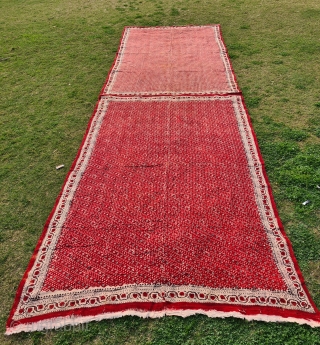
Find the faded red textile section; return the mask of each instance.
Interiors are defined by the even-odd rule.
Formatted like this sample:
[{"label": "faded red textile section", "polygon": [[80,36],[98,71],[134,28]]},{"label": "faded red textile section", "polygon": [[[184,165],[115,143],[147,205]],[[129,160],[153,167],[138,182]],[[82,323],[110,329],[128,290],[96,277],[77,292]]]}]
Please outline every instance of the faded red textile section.
[{"label": "faded red textile section", "polygon": [[120,286],[130,284],[163,284],[204,286],[215,288],[232,288],[286,290],[286,285],[276,266],[256,204],[252,182],[245,153],[231,101],[203,101],[111,101],[106,112],[93,152],[74,196],[43,285],[42,291],[64,290],[103,286]]},{"label": "faded red textile section", "polygon": [[208,93],[212,92],[223,93],[238,91],[233,76],[229,62],[225,53],[225,48],[220,37],[220,32],[216,26],[203,26],[196,29],[192,27],[142,28],[127,28],[119,54],[104,93],[120,94],[125,93],[131,94],[146,93],[150,95],[158,93]]}]

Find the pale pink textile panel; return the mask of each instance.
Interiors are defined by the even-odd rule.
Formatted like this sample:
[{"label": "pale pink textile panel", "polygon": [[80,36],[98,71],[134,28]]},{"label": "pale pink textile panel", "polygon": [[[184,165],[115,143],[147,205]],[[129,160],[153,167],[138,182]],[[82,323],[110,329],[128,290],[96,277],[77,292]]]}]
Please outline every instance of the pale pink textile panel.
[{"label": "pale pink textile panel", "polygon": [[144,28],[126,28],[120,49],[114,66],[110,74],[109,80],[103,91],[103,94],[149,94],[205,94],[238,92],[238,90],[220,33],[220,29],[218,25],[190,27]]}]

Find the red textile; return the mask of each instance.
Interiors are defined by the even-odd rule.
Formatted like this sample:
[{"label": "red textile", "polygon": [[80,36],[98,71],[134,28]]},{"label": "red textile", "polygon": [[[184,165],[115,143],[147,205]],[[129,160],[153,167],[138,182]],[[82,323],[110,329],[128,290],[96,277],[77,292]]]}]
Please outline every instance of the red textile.
[{"label": "red textile", "polygon": [[[201,27],[157,28],[127,28],[122,41],[120,53],[105,85],[77,157],[69,173],[62,191],[48,220],[35,252],[19,288],[7,326],[7,334],[56,327],[88,321],[130,315],[157,317],[170,314],[185,316],[201,312],[209,316],[233,316],[266,321],[294,321],[320,327],[320,314],[310,297],[276,211],[263,163],[245,106],[237,88],[227,81],[234,80],[231,67],[223,70],[222,60],[227,57],[218,26]],[[169,47],[174,48],[167,67],[163,67],[168,78],[164,84],[156,83],[158,73],[153,73],[152,61],[157,64],[169,54]],[[171,74],[182,65],[184,53],[189,57],[185,65],[187,71],[192,70],[199,53],[202,57],[198,73]],[[134,76],[125,76],[130,69],[121,68],[129,62],[140,68]],[[194,48],[206,43],[203,56]],[[145,67],[140,66],[141,54],[147,54]],[[195,42],[187,49],[186,40],[188,36]],[[149,84],[142,78],[137,75],[150,75]],[[223,53],[216,53],[218,41]],[[129,90],[138,95],[124,95]],[[158,57],[159,50],[167,53]],[[209,95],[214,91],[221,95]]]},{"label": "red textile", "polygon": [[198,94],[233,93],[239,91],[237,86],[222,38],[220,33],[219,26],[143,28],[128,28],[125,32],[111,73],[103,90],[103,94],[129,95],[184,94]]}]

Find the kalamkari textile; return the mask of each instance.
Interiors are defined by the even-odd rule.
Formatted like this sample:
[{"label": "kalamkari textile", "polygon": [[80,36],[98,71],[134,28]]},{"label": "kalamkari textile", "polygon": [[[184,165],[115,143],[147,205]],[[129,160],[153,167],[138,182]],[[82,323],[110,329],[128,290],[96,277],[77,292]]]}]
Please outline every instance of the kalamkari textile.
[{"label": "kalamkari textile", "polygon": [[52,212],[47,221],[30,263],[19,287],[7,325],[7,334],[53,328],[128,315],[146,317],[203,314],[213,317],[237,317],[249,320],[281,321],[320,326],[320,314],[308,292],[290,244],[277,213],[259,149],[241,93],[238,88],[218,25],[201,26],[145,28],[126,28],[114,63],[100,96],[77,156],[70,170]]}]

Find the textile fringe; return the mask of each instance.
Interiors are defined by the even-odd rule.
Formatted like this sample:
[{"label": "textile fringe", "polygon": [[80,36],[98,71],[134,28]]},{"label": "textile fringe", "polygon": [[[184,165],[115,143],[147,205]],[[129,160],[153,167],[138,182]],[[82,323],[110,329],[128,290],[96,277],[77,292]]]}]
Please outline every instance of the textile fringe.
[{"label": "textile fringe", "polygon": [[294,322],[300,324],[305,324],[313,327],[320,327],[319,322],[299,318],[264,315],[265,314],[255,315],[244,315],[239,312],[206,311],[200,310],[173,310],[150,312],[135,310],[128,310],[120,312],[108,313],[92,316],[77,316],[59,317],[51,319],[39,321],[28,324],[23,324],[7,329],[5,334],[9,335],[21,332],[40,331],[48,329],[57,329],[68,326],[78,326],[93,321],[99,321],[107,319],[112,319],[127,316],[137,316],[143,318],[159,318],[165,316],[179,316],[183,318],[198,314],[205,315],[212,318],[220,318],[233,317],[251,321],[278,322]]}]

